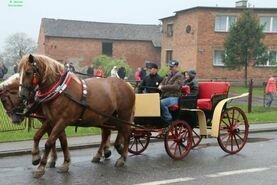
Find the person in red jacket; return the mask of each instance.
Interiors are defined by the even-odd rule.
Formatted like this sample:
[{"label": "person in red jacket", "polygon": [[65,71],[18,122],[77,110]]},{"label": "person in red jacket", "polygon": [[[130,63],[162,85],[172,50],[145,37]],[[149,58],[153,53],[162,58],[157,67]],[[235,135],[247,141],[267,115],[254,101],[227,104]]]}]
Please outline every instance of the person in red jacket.
[{"label": "person in red jacket", "polygon": [[269,97],[269,98],[266,104],[269,108],[270,107],[274,99],[274,94],[277,94],[276,85],[276,81],[274,77],[275,76],[271,76],[268,80],[267,82],[265,91],[266,93]]},{"label": "person in red jacket", "polygon": [[139,67],[138,66],[136,73],[135,71],[135,75],[136,87],[137,87],[141,80],[140,75],[141,68]]},{"label": "person in red jacket", "polygon": [[98,66],[97,71],[96,69],[95,77],[102,78],[104,78],[104,73],[102,69],[102,66]]}]

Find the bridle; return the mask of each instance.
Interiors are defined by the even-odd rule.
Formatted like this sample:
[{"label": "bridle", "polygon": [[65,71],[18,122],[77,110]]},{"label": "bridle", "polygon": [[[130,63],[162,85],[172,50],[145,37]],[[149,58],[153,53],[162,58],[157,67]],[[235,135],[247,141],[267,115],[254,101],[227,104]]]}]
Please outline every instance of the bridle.
[{"label": "bridle", "polygon": [[30,94],[33,93],[35,94],[38,89],[39,79],[40,76],[39,69],[36,62],[34,60],[33,56],[31,57],[30,58],[31,54],[29,57],[29,62],[32,66],[33,72],[32,76],[33,76],[31,80],[31,85],[28,86],[22,83],[23,79],[24,72],[22,71],[21,70],[20,79],[19,88],[21,88],[26,89],[26,90],[29,94],[29,97],[24,96],[23,97],[19,91],[19,96],[23,101],[27,106],[26,102],[29,102],[32,96]]},{"label": "bridle", "polygon": [[0,93],[1,100],[3,100],[3,98],[6,98],[8,102],[9,101],[10,105],[12,108],[10,110],[6,110],[6,113],[9,114],[21,114],[24,109],[24,105],[22,101],[18,100],[19,104],[15,104],[15,102],[13,102],[10,94],[17,94],[18,92],[19,91],[8,90],[4,90],[4,91]]}]

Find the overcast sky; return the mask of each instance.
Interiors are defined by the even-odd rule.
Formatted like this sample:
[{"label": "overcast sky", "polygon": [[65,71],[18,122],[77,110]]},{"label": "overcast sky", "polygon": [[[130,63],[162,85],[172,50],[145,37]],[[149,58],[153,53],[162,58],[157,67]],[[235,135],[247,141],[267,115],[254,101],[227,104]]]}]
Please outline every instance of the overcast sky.
[{"label": "overcast sky", "polygon": [[[13,7],[9,6],[12,0],[0,0],[0,52],[3,50],[5,39],[10,35],[17,32],[24,32],[36,41],[38,37],[39,29],[41,18],[67,19],[80,20],[104,22],[127,23],[142,24],[160,24],[158,19],[173,15],[174,11],[185,9],[197,6],[210,6],[231,7],[235,7],[235,0],[16,0],[18,1],[22,1],[22,7]],[[251,6],[277,8],[277,0],[249,0],[248,2]]]}]

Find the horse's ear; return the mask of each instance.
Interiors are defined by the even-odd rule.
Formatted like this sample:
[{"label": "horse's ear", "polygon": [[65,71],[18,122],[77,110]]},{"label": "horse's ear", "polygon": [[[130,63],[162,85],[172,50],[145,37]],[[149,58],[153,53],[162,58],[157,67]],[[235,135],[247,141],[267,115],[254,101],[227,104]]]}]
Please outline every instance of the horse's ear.
[{"label": "horse's ear", "polygon": [[34,63],[34,57],[31,53],[29,56],[29,61],[28,59],[29,63],[32,63],[30,64]]}]

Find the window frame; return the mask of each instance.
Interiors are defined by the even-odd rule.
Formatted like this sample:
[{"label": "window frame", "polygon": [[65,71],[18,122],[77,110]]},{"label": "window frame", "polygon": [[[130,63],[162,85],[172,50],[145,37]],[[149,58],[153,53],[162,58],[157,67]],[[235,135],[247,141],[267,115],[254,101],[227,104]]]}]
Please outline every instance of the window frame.
[{"label": "window frame", "polygon": [[[166,52],[166,57],[165,55],[166,59],[165,57],[166,61],[166,64],[168,64],[169,60],[172,60],[173,58],[173,50],[171,49],[167,49]],[[168,54],[168,53],[170,53],[170,58]]]},{"label": "window frame", "polygon": [[[221,64],[219,64],[215,63],[216,59],[216,51],[220,51],[224,53],[225,53],[225,50],[224,49],[216,48],[213,50],[213,66],[218,67],[225,67],[225,65],[222,61]],[[223,62],[223,57],[222,60]]]},{"label": "window frame", "polygon": [[[175,24],[171,23],[168,23],[167,26],[167,37],[173,37],[174,30],[173,25]],[[171,29],[172,30],[169,29],[170,27]]]},{"label": "window frame", "polygon": [[277,48],[276,50],[272,50],[268,51],[269,57],[271,54],[271,52],[276,52],[275,59],[276,64],[274,65],[269,65],[270,63],[270,58],[266,63],[266,65],[260,64],[256,65],[258,64],[254,65],[257,67],[277,67]]},{"label": "window frame", "polygon": [[273,27],[273,23],[275,18],[276,20],[276,24],[277,24],[277,15],[259,15],[260,26],[261,24],[262,26],[261,22],[261,18],[264,17],[269,17],[270,19],[269,31],[263,30],[264,33],[277,33],[277,25],[276,25],[276,29],[274,32]]},{"label": "window frame", "polygon": [[[235,22],[233,23],[236,23],[238,16],[237,14],[219,14],[215,16],[215,22],[214,31],[217,32],[229,32],[230,30],[231,25],[230,24],[230,17],[235,17]],[[226,20],[225,29],[223,30],[219,30],[215,29],[217,28],[216,24],[217,26],[217,17],[222,17],[220,16],[225,16],[226,18],[225,22]]]}]

